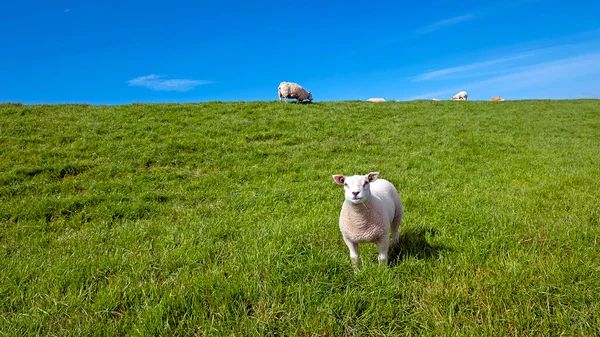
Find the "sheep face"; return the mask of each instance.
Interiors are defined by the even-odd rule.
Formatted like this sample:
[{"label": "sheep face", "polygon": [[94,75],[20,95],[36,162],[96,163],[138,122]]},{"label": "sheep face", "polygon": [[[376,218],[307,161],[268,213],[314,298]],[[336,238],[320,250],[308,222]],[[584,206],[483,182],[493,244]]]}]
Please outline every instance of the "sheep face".
[{"label": "sheep face", "polygon": [[308,92],[308,100],[312,102],[313,98],[312,93],[310,92]]},{"label": "sheep face", "polygon": [[366,201],[371,197],[370,184],[371,183],[377,180],[378,172],[372,172],[366,175],[359,175],[351,176],[347,177],[342,175],[334,175],[333,178],[336,183],[344,186],[345,198],[348,202],[355,204],[362,203]]}]

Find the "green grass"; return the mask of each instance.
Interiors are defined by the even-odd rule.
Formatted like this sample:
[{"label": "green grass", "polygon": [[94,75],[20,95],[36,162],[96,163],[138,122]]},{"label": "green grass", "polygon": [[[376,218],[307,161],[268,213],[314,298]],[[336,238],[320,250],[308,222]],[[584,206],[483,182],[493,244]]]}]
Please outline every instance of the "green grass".
[{"label": "green grass", "polygon": [[[122,106],[0,104],[0,332],[1,336],[103,336],[126,335],[163,336],[273,336],[532,335],[600,335],[600,100],[569,101],[443,102],[336,102],[299,105],[274,102],[179,104],[137,104]],[[343,190],[332,181],[331,174],[362,174],[374,170],[397,186],[406,207],[399,247],[394,247],[388,268],[378,268],[376,245],[361,244],[361,269],[354,274],[337,222],[343,198]]]}]

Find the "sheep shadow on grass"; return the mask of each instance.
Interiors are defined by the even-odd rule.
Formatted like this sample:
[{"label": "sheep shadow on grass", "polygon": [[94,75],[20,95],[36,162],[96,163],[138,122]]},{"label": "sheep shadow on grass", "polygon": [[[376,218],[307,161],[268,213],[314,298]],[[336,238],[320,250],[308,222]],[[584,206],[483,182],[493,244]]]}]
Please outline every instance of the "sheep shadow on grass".
[{"label": "sheep shadow on grass", "polygon": [[439,253],[445,250],[449,250],[449,248],[441,245],[430,244],[428,238],[433,238],[438,232],[432,228],[409,228],[399,233],[399,241],[397,245],[392,245],[389,254],[389,264],[393,265],[397,264],[406,259],[413,257],[419,259],[429,259],[434,258],[439,255]]},{"label": "sheep shadow on grass", "polygon": [[[296,99],[288,99],[288,104],[313,104],[313,102],[311,101],[307,101],[309,100],[302,101],[298,103]],[[280,102],[283,103],[287,103],[284,101]]]}]

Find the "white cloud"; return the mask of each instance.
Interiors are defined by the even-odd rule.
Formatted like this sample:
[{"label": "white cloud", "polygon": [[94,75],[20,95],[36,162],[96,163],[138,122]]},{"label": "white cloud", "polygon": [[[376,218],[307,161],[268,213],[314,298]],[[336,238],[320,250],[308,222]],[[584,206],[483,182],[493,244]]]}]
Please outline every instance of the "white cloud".
[{"label": "white cloud", "polygon": [[446,75],[463,72],[479,68],[487,67],[501,63],[524,58],[532,56],[536,54],[535,52],[531,52],[527,53],[519,54],[513,56],[505,57],[483,62],[474,63],[466,65],[442,69],[421,74],[412,78],[412,82],[418,82],[422,81],[439,79],[445,77]]},{"label": "white cloud", "polygon": [[149,74],[151,75],[142,76],[132,79],[126,82],[131,86],[136,86],[145,87],[157,91],[176,91],[183,92],[191,90],[196,87],[200,85],[209,84],[213,82],[204,80],[182,79],[166,79],[162,76],[154,74]]},{"label": "white cloud", "polygon": [[520,88],[540,84],[546,84],[564,79],[571,79],[596,73],[600,73],[600,53],[596,52],[547,62],[538,63],[530,66],[518,68],[514,73],[496,77],[487,80],[476,82],[477,86],[502,83],[510,86],[514,88]]},{"label": "white cloud", "polygon": [[[443,96],[450,94],[455,94],[463,90],[459,88],[454,88],[452,89],[446,89],[438,91],[425,93],[426,94],[422,94],[415,96],[411,97],[407,100],[415,100],[436,98],[440,98],[441,95],[443,97],[440,99],[444,99]],[[450,98],[449,96],[448,99]]]},{"label": "white cloud", "polygon": [[466,21],[470,20],[474,18],[474,14],[467,14],[465,15],[457,16],[439,21],[427,26],[417,30],[417,34],[423,34],[432,32],[436,30],[444,27],[454,25]]},{"label": "white cloud", "polygon": [[[501,73],[507,73],[510,69],[504,64],[499,68],[494,68],[495,65],[512,61],[529,58],[526,62],[535,62],[540,63],[543,57],[547,60],[558,59],[560,55],[581,55],[587,52],[599,50],[600,49],[600,29],[592,31],[584,32],[568,36],[561,38],[562,44],[553,43],[549,45],[547,41],[544,43],[539,41],[523,43],[507,47],[491,49],[485,52],[486,55],[497,55],[506,54],[503,56],[494,58],[492,60],[451,67],[423,73],[413,77],[408,77],[414,82],[418,82],[432,80],[441,80],[472,77],[480,77],[486,75],[491,75]],[[582,42],[572,43],[578,36],[589,36],[586,40]],[[482,58],[481,54],[478,56],[465,54],[460,57],[463,59],[478,58]],[[478,72],[472,72],[475,68]]]},{"label": "white cloud", "polygon": [[593,91],[587,91],[582,93],[583,95],[584,96],[593,98],[600,99],[600,91],[595,92]]},{"label": "white cloud", "polygon": [[[526,5],[538,2],[543,0],[517,0],[513,1],[508,1],[492,3],[479,8],[475,7],[466,14],[444,19],[418,29],[412,28],[412,31],[406,31],[394,34],[393,36],[389,36],[378,41],[378,44],[387,45],[400,43],[418,38],[422,35],[434,32],[443,28],[472,20],[481,20],[492,16],[496,17],[501,13],[509,11],[514,11]],[[371,46],[373,42],[369,41],[369,46]]]},{"label": "white cloud", "polygon": [[482,7],[476,8],[470,11],[470,13],[442,20],[421,28],[416,31],[417,34],[423,34],[432,32],[442,28],[475,19],[481,19],[493,15],[497,15],[502,12],[511,11],[529,4],[535,3],[540,0],[514,0],[488,4]]},{"label": "white cloud", "polygon": [[[550,86],[558,82],[563,83],[584,78],[596,75],[600,75],[600,52],[593,52],[576,56],[545,62],[541,62],[527,66],[510,69],[508,74],[502,75],[479,81],[468,83],[463,85],[424,94],[413,97],[412,99],[424,99],[442,95],[455,93],[462,90],[469,91],[475,89],[489,88],[497,92],[505,92],[532,89],[537,89]],[[570,89],[568,86],[564,89]]]}]

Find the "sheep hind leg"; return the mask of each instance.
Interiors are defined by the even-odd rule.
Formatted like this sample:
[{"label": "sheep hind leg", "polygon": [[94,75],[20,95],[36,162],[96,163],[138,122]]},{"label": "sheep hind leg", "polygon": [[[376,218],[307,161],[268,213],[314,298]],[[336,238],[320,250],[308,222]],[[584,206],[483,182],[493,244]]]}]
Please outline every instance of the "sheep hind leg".
[{"label": "sheep hind leg", "polygon": [[399,201],[396,205],[395,215],[392,221],[391,228],[393,243],[396,246],[399,242],[399,227],[403,218],[404,208],[403,210],[403,205]]},{"label": "sheep hind leg", "polygon": [[399,242],[399,230],[400,224],[402,220],[402,213],[401,213],[396,217],[395,217],[391,225],[391,229],[392,235],[393,245],[397,245]]},{"label": "sheep hind leg", "polygon": [[394,222],[393,222],[391,227],[392,235],[393,245],[397,245],[399,242],[399,229],[400,221],[396,221]]}]

